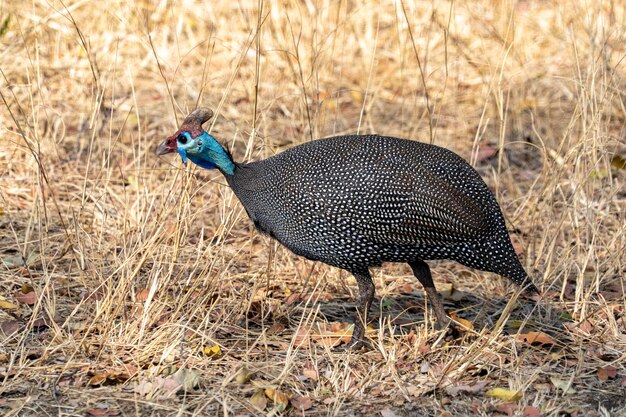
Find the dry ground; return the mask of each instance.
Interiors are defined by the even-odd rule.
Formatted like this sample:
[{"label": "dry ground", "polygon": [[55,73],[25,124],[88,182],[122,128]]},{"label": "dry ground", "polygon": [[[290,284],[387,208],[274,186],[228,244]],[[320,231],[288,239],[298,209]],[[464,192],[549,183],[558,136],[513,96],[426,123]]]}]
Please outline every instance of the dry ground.
[{"label": "dry ground", "polygon": [[[621,1],[333,1],[81,1],[0,2],[0,289],[0,413],[4,415],[362,415],[459,415],[626,416],[626,301],[623,290],[626,271],[626,144],[626,8]],[[472,323],[473,329],[451,336],[435,330],[419,285],[404,265],[389,265],[374,271],[377,293],[369,336],[371,348],[353,353],[333,353],[328,346],[348,334],[356,283],[344,272],[299,258],[255,231],[219,173],[183,166],[177,157],[156,158],[154,148],[198,104],[212,107],[218,115],[210,129],[241,160],[260,159],[312,138],[344,133],[373,132],[411,138],[448,147],[472,162],[500,200],[521,259],[544,294],[540,301],[524,298],[509,302],[517,289],[500,278],[449,262],[432,263],[435,278],[450,311]]]}]

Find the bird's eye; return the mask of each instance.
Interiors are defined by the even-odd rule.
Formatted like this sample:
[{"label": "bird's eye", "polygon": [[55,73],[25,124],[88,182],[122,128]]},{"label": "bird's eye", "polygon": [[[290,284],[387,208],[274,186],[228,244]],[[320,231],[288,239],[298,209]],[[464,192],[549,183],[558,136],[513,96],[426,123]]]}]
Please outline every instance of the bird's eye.
[{"label": "bird's eye", "polygon": [[177,137],[177,141],[181,144],[186,144],[188,139],[187,138],[187,137],[182,134],[181,134]]}]

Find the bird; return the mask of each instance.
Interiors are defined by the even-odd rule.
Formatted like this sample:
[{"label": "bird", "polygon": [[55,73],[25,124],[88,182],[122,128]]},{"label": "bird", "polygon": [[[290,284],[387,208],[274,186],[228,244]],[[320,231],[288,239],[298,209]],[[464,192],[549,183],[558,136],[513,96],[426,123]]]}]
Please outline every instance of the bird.
[{"label": "bird", "polygon": [[475,269],[492,272],[510,279],[531,294],[540,293],[520,262],[511,242],[499,204],[477,171],[460,156],[445,148],[412,140],[376,135],[346,135],[314,140],[292,147],[266,159],[247,163],[235,162],[231,153],[201,126],[214,116],[210,108],[198,108],[189,114],[176,132],[157,146],[156,155],[178,153],[186,166],[188,159],[204,169],[219,170],[258,230],[276,240],[297,255],[345,270],[355,277],[358,287],[353,332],[350,341],[338,349],[357,349],[363,347],[368,311],[374,298],[375,288],[370,272],[370,267],[379,267],[385,262],[407,263],[424,290],[436,317],[436,326],[443,329],[451,322],[434,284],[427,260],[449,259]]}]

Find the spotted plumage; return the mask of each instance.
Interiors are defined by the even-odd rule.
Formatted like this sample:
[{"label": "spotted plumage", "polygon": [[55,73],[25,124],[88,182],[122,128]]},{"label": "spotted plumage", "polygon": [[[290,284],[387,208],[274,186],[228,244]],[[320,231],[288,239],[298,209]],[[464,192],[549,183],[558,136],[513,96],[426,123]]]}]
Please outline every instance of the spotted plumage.
[{"label": "spotted plumage", "polygon": [[[220,169],[256,227],[276,239],[296,254],[350,271],[356,277],[359,288],[358,313],[351,345],[360,345],[364,332],[363,323],[374,294],[374,288],[368,268],[387,262],[405,262],[410,264],[416,276],[424,286],[441,325],[449,321],[434,286],[426,260],[450,259],[471,267],[500,274],[533,292],[537,291],[519,261],[512,246],[498,203],[477,172],[459,156],[441,147],[398,138],[372,135],[348,135],[313,141],[292,148],[265,160],[245,164],[235,163],[212,136],[194,126],[194,137],[185,126],[193,125],[188,117],[183,128],[163,143],[159,149],[160,154],[177,151],[200,165]],[[201,124],[210,117],[209,111],[200,109],[190,115],[191,121]],[[185,148],[179,142],[182,135],[185,142],[201,141],[203,146],[193,144]],[[192,116],[199,111],[206,111],[204,117]]]}]

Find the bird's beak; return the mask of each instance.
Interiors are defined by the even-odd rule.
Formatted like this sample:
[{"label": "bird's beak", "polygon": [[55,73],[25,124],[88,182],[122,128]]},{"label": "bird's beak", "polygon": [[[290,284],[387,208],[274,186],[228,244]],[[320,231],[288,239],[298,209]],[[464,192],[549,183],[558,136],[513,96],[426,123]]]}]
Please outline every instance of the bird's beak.
[{"label": "bird's beak", "polygon": [[156,150],[156,154],[159,155],[164,155],[170,153],[176,152],[177,151],[176,142],[171,140],[168,138],[160,144]]}]

